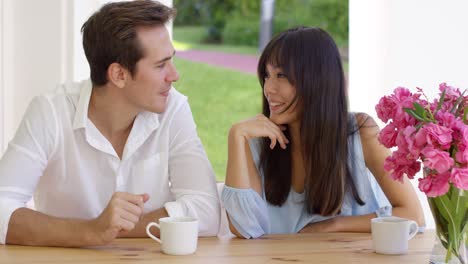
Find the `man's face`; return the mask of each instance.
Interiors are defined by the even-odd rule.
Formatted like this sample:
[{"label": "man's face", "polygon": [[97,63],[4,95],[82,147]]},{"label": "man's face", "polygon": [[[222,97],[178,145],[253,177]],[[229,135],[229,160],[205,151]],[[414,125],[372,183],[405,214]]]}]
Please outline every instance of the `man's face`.
[{"label": "man's face", "polygon": [[175,53],[167,29],[163,26],[156,26],[152,27],[142,27],[137,29],[137,36],[144,54],[142,58],[137,62],[133,78],[129,78],[124,88],[125,95],[131,104],[141,111],[148,111],[157,113],[161,113],[165,111],[167,104],[168,96],[173,82],[177,81],[179,77],[172,60]]}]

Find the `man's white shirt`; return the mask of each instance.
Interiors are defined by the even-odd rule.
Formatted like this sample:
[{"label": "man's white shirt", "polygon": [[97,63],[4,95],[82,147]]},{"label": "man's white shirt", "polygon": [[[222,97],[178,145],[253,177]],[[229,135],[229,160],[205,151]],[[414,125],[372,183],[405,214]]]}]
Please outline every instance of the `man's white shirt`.
[{"label": "man's white shirt", "polygon": [[113,193],[118,191],[136,194],[148,193],[151,199],[143,205],[145,213],[164,207],[170,216],[191,216],[199,219],[199,235],[204,236],[217,235],[220,211],[214,173],[197,133],[196,128],[187,99],[173,88],[170,92],[166,111],[160,114],[145,112],[140,113],[136,118],[124,149],[122,159],[119,158],[109,141],[105,138],[88,118],[88,108],[92,89],[90,80],[79,83],[71,83],[61,86],[56,93],[36,97],[30,104],[14,137],[0,161],[0,243],[4,245],[11,215],[18,208],[24,207],[33,196],[36,210],[55,217],[89,219],[97,218],[107,205]]}]

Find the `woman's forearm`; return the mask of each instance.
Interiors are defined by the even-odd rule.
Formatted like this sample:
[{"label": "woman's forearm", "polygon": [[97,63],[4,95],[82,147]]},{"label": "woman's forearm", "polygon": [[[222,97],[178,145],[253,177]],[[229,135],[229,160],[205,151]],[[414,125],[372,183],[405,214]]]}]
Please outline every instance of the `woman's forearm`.
[{"label": "woman's forearm", "polygon": [[[369,214],[356,216],[338,216],[334,218],[320,222],[312,223],[308,225],[303,229],[299,232],[367,232],[371,232],[371,219],[377,217],[376,213]],[[393,207],[392,210],[392,216],[395,216],[410,219],[416,221],[419,226],[425,226],[424,216],[416,215],[414,211],[409,208],[401,207]]]},{"label": "woman's forearm", "polygon": [[241,189],[246,189],[250,188],[256,191],[261,195],[261,185],[259,176],[253,160],[252,154],[249,146],[248,139],[243,136],[234,126],[229,132],[228,143],[228,158],[226,176],[225,184],[228,186]]}]

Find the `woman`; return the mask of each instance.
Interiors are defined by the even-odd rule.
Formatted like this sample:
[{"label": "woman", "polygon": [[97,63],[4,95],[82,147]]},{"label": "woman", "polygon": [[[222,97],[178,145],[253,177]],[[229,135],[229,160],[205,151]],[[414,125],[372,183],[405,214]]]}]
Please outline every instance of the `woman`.
[{"label": "woman", "polygon": [[424,225],[424,216],[416,194],[408,181],[401,183],[392,180],[383,169],[384,159],[391,153],[377,141],[379,129],[374,120],[365,114],[348,113],[345,81],[338,49],[330,36],[323,30],[316,28],[298,27],[279,34],[267,45],[259,60],[258,74],[263,93],[263,114],[233,125],[229,133],[227,175],[222,197],[229,219],[231,231],[239,237],[252,238],[271,233],[324,232],[370,232],[370,219],[378,216],[393,215],[416,220],[420,226]]}]

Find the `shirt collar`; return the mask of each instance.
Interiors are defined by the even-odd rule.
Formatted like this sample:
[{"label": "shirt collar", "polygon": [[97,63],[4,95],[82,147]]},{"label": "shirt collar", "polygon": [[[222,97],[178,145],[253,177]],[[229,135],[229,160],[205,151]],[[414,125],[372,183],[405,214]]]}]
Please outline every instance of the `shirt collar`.
[{"label": "shirt collar", "polygon": [[73,129],[75,130],[81,128],[83,128],[87,126],[88,114],[89,103],[90,101],[92,89],[92,85],[90,80],[87,80],[80,83],[80,92],[78,104],[76,110],[75,116],[73,124]]},{"label": "shirt collar", "polygon": [[126,143],[123,155],[123,159],[125,160],[129,158],[146,140],[160,125],[159,121],[158,114],[145,111],[147,112],[142,112],[138,114],[134,122],[130,133]]},{"label": "shirt collar", "polygon": [[[80,83],[80,92],[79,99],[77,107],[73,124],[73,128],[74,130],[87,127],[88,117],[88,111],[92,90],[92,84],[90,80],[87,80]],[[142,128],[144,128],[144,137],[146,136],[154,130],[159,127],[159,114],[145,111],[138,114],[135,124],[136,123],[139,129],[135,129],[138,131]]]}]

